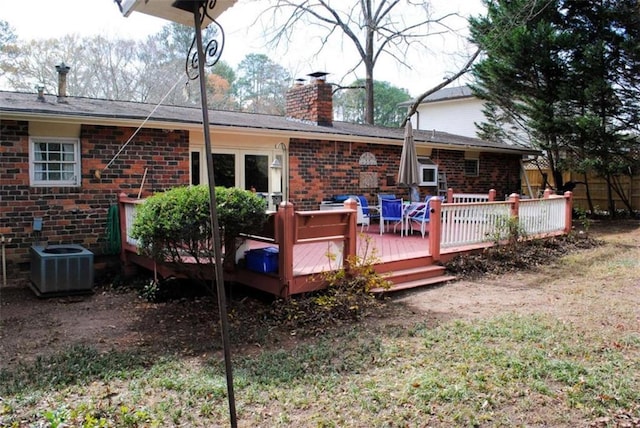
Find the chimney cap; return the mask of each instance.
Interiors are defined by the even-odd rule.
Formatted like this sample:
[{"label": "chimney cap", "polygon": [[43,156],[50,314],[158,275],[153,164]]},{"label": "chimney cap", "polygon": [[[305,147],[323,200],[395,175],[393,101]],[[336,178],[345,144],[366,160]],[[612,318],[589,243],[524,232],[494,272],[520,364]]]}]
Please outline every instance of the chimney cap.
[{"label": "chimney cap", "polygon": [[318,71],[316,72],[310,73],[307,75],[317,80],[325,80],[325,77],[330,73]]},{"label": "chimney cap", "polygon": [[60,73],[67,73],[70,69],[69,65],[68,67],[64,62],[59,63],[61,64],[55,66],[56,70]]}]

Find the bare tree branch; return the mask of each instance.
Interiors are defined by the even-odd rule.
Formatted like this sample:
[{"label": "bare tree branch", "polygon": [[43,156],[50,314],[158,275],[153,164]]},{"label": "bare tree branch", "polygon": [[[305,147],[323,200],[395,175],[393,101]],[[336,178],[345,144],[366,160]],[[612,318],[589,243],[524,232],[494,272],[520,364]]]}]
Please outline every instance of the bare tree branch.
[{"label": "bare tree branch", "polygon": [[[373,91],[373,74],[375,66],[383,55],[387,55],[403,66],[410,68],[407,60],[408,52],[416,46],[428,46],[422,40],[428,36],[452,31],[445,21],[458,14],[448,13],[434,19],[430,13],[428,0],[418,0],[407,2],[399,0],[360,0],[349,5],[337,5],[326,0],[278,0],[261,15],[272,14],[273,24],[269,37],[268,45],[276,46],[291,41],[293,32],[298,28],[304,27],[308,34],[310,25],[318,28],[324,34],[319,38],[322,44],[316,52],[316,56],[327,46],[332,36],[341,36],[350,41],[359,58],[354,58],[357,65],[350,69],[355,70],[360,65],[364,67],[365,73],[366,123],[373,123],[374,96]],[[430,26],[440,26],[439,31],[433,32]],[[412,10],[399,9],[399,5]]]}]

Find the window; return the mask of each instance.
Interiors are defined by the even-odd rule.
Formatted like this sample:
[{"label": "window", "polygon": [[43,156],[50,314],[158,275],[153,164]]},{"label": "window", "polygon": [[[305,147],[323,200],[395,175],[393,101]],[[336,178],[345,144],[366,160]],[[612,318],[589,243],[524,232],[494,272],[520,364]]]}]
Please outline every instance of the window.
[{"label": "window", "polygon": [[80,144],[78,139],[60,138],[39,138],[31,138],[30,149],[30,181],[32,186],[51,186],[68,187],[79,186],[81,182],[80,157]]},{"label": "window", "polygon": [[479,160],[477,159],[465,159],[464,164],[464,175],[470,177],[477,177],[479,174]]},{"label": "window", "polygon": [[246,154],[244,157],[244,181],[246,190],[254,189],[258,192],[269,192],[269,157],[266,155],[262,155]]},{"label": "window", "polygon": [[191,151],[191,185],[199,185],[200,183],[201,168],[200,167],[200,151]]},{"label": "window", "polygon": [[418,158],[419,165],[420,181],[419,186],[437,186],[438,168],[436,164],[428,158]]},{"label": "window", "polygon": [[236,186],[236,158],[234,154],[224,153],[212,153],[213,160],[215,185],[230,188]]}]

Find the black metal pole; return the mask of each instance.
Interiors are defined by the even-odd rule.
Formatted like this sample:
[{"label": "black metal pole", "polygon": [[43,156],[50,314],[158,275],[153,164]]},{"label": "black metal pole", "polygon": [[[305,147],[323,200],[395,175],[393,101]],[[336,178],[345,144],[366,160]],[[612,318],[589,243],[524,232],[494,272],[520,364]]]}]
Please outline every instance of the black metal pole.
[{"label": "black metal pole", "polygon": [[215,275],[223,349],[225,362],[227,388],[231,428],[237,428],[237,421],[233,381],[233,371],[231,358],[227,312],[221,251],[221,243],[216,202],[213,158],[210,133],[204,69],[205,61],[202,42],[200,6],[204,2],[194,2],[194,22],[198,60],[198,75],[200,87],[204,137],[209,191],[211,221],[214,247],[215,269]]}]

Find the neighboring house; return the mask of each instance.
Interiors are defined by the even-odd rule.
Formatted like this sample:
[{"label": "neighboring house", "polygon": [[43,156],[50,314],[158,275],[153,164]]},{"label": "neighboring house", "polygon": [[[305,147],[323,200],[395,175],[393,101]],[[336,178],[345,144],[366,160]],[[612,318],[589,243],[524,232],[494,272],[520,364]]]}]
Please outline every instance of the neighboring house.
[{"label": "neighboring house", "polygon": [[[486,121],[483,112],[484,102],[478,98],[472,95],[471,89],[467,85],[455,87],[446,87],[426,97],[419,105],[415,115],[411,118],[414,128],[424,130],[436,130],[469,137],[476,137],[477,130],[475,123]],[[408,101],[400,104],[401,107],[410,107],[414,101]]]},{"label": "neighboring house", "polygon": [[[63,91],[58,96],[26,93],[0,92],[0,235],[5,238],[8,278],[27,279],[30,246],[37,241],[46,244],[81,244],[94,252],[99,262],[105,253],[108,211],[122,191],[134,197],[140,194],[144,196],[173,187],[207,182],[201,109],[153,105],[129,102],[69,97]],[[408,191],[395,185],[405,130],[332,121],[332,87],[322,77],[307,84],[297,84],[287,92],[287,117],[212,110],[209,114],[216,184],[257,190],[267,195],[282,193],[299,210],[316,210],[322,200],[337,194],[363,194],[373,203],[378,192],[393,193],[408,198]],[[420,188],[422,195],[437,192],[439,172],[447,174],[448,186],[463,192],[486,192],[493,187],[499,196],[518,190],[520,185],[520,158],[532,151],[438,131],[415,131],[418,155],[421,159],[424,180]],[[42,231],[34,234],[34,221],[42,218]]]}]

